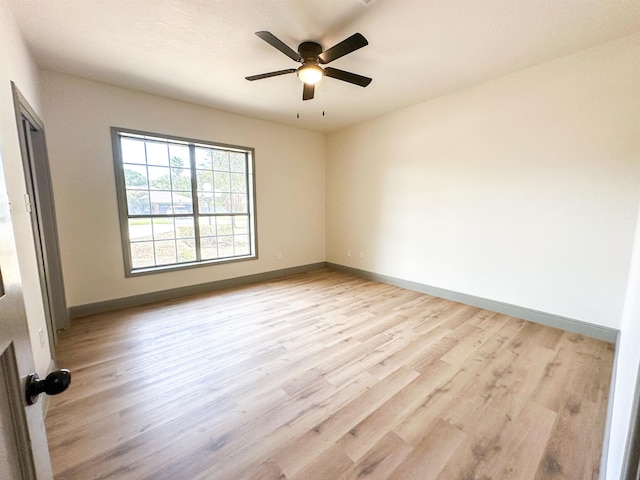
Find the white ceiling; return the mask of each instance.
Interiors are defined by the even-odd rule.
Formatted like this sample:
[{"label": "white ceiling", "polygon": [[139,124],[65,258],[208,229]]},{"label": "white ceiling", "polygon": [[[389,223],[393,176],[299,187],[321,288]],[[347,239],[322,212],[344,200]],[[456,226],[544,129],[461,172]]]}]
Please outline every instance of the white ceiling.
[{"label": "white ceiling", "polygon": [[[566,55],[573,52],[640,31],[640,0],[371,0],[252,0],[8,0],[17,22],[38,64],[43,68],[290,125],[326,132]],[[315,100],[302,102],[302,85],[294,74],[250,82],[244,76],[300,66],[253,34],[260,30],[268,30],[294,49],[305,39],[319,42],[326,49],[358,31],[368,39],[369,45],[330,64],[334,67],[374,78],[366,89],[326,77],[316,89]]]}]

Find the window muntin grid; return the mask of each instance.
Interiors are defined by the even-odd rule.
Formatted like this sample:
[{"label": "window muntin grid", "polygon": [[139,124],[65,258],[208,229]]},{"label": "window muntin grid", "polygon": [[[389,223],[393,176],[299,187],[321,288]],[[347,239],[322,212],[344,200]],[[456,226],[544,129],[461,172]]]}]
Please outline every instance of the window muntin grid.
[{"label": "window muntin grid", "polygon": [[113,138],[126,270],[128,275],[233,260],[256,258],[254,198],[253,149],[155,135],[113,128]]}]

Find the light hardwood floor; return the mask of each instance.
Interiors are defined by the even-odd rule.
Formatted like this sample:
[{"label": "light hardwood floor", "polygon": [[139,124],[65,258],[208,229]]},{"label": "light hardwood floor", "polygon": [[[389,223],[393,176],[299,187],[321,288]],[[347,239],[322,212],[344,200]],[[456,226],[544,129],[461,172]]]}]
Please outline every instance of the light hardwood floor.
[{"label": "light hardwood floor", "polygon": [[66,393],[52,398],[46,423],[56,479],[164,480],[219,479],[293,480],[384,479],[412,480],[597,479],[614,349],[612,344],[327,269],[263,283],[80,319],[59,336],[58,365],[72,370],[72,385]]}]

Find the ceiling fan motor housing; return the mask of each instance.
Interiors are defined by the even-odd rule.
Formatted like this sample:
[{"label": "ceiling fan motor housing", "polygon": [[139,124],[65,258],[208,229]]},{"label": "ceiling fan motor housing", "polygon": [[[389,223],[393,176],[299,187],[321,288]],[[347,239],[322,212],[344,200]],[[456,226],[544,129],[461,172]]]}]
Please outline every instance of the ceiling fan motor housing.
[{"label": "ceiling fan motor housing", "polygon": [[308,41],[300,44],[298,48],[298,52],[304,64],[310,63],[317,64],[318,62],[318,57],[323,50],[321,45],[315,42]]}]

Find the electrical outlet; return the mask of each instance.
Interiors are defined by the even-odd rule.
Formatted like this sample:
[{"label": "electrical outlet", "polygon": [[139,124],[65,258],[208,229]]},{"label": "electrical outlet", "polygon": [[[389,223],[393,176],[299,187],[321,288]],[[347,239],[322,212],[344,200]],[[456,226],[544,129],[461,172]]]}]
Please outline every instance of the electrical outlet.
[{"label": "electrical outlet", "polygon": [[362,251],[359,252],[359,256],[362,260],[364,257],[364,252]]},{"label": "electrical outlet", "polygon": [[39,335],[40,345],[41,349],[45,347],[45,336],[44,332],[42,328],[41,327],[38,331]]},{"label": "electrical outlet", "polygon": [[351,249],[347,249],[346,251],[346,255],[347,257],[351,257],[352,255]]},{"label": "electrical outlet", "polygon": [[283,253],[279,251],[278,253],[277,251],[277,259],[281,260],[283,257]]}]

